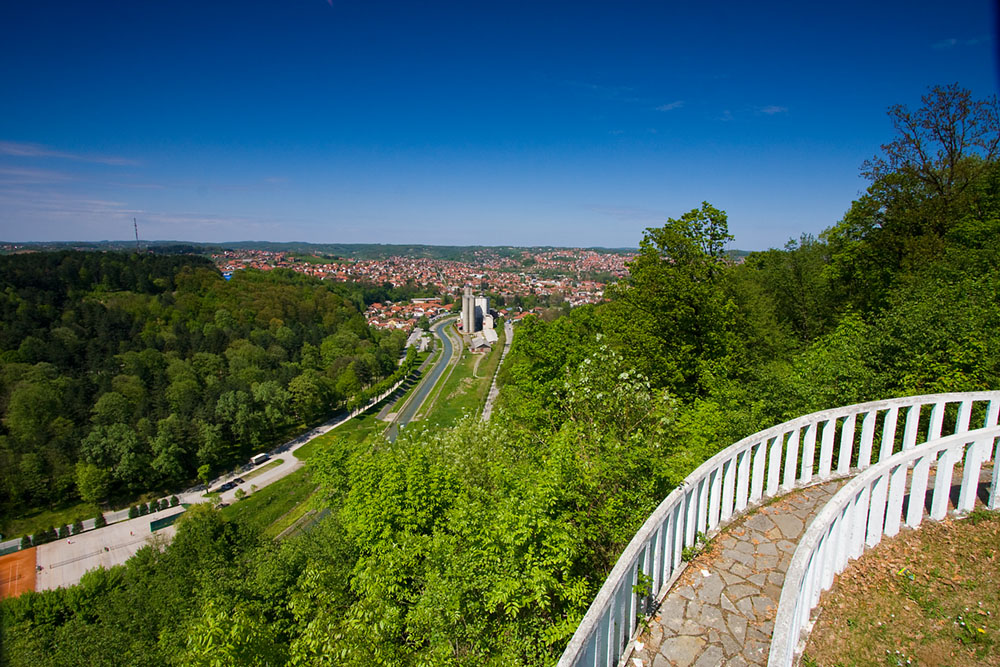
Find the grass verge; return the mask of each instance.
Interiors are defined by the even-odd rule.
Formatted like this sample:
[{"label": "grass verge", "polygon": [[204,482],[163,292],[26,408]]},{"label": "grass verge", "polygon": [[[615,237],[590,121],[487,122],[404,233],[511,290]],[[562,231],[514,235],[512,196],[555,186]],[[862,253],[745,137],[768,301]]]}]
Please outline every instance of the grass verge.
[{"label": "grass verge", "polygon": [[248,480],[256,477],[270,469],[282,464],[284,459],[278,458],[259,468],[250,472],[242,474],[241,479]]},{"label": "grass verge", "polygon": [[311,478],[311,471],[304,467],[277,481],[261,489],[254,491],[242,500],[237,501],[221,510],[225,518],[241,521],[266,533],[270,525],[293,509],[311,495],[315,487]]},{"label": "grass verge", "polygon": [[2,532],[4,540],[25,535],[32,535],[52,527],[57,529],[64,525],[71,525],[78,517],[82,520],[95,517],[98,511],[98,507],[90,503],[80,502],[54,508],[37,509],[19,516],[7,519],[2,522]]},{"label": "grass verge", "polygon": [[1000,665],[1000,513],[977,511],[964,520],[932,523],[885,541],[850,565],[820,601],[822,611],[808,641],[803,660],[803,665],[950,665],[954,667],[978,665]]},{"label": "grass verge", "polygon": [[445,427],[453,426],[464,414],[480,412],[488,394],[494,372],[499,362],[503,346],[504,338],[501,330],[501,337],[485,358],[469,352],[462,352],[457,364],[444,382],[439,394],[427,413],[420,418],[433,426]]}]

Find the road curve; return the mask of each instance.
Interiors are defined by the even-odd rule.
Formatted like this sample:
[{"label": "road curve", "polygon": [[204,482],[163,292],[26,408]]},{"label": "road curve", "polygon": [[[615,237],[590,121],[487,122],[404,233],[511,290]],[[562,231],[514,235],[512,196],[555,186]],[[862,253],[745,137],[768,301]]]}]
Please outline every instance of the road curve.
[{"label": "road curve", "polygon": [[395,440],[398,435],[399,429],[409,423],[423,404],[430,392],[435,386],[455,354],[455,347],[450,338],[445,331],[445,327],[451,325],[458,317],[448,317],[433,325],[431,330],[442,343],[443,350],[441,355],[433,369],[423,377],[420,383],[403,406],[399,410],[396,417],[385,433],[385,437],[391,442]]}]

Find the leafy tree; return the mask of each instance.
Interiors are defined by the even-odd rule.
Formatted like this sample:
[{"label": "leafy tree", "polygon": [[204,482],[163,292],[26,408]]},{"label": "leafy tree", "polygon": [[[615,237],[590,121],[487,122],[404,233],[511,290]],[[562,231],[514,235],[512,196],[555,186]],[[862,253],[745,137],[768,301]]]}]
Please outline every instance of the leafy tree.
[{"label": "leafy tree", "polygon": [[607,327],[628,362],[657,384],[685,395],[705,392],[705,375],[712,372],[712,364],[725,358],[736,346],[730,326],[734,305],[720,289],[720,280],[726,268],[725,243],[730,239],[726,214],[705,202],[700,209],[695,209],[676,219],[669,219],[663,227],[647,229],[641,242],[639,253],[629,265],[630,277],[610,290],[614,301],[605,314]]},{"label": "leafy tree", "polygon": [[61,525],[58,530],[58,537],[61,539],[67,539],[70,535],[70,529],[68,525]]},{"label": "leafy tree", "polygon": [[103,513],[98,513],[95,517],[95,528],[104,528],[107,524],[106,518],[104,517]]},{"label": "leafy tree", "polygon": [[112,478],[109,472],[93,464],[80,462],[76,466],[76,482],[80,498],[86,502],[97,504],[106,499],[110,490]]},{"label": "leafy tree", "polygon": [[23,535],[21,539],[20,545],[20,549],[27,549],[33,547],[31,536],[27,535]]},{"label": "leafy tree", "polygon": [[78,518],[74,520],[72,527],[72,534],[76,535],[83,532],[84,530],[82,519]]},{"label": "leafy tree", "polygon": [[131,519],[137,518],[139,515],[139,507],[134,505],[129,507],[128,518]]}]

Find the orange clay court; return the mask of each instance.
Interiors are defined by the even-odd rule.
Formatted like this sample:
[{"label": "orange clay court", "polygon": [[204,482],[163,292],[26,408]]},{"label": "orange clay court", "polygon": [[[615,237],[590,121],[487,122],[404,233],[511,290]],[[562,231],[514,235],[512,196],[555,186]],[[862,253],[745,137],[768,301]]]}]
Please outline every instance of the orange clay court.
[{"label": "orange clay court", "polygon": [[32,548],[23,550],[0,557],[0,599],[16,597],[27,591],[34,591],[36,576],[36,548]]}]

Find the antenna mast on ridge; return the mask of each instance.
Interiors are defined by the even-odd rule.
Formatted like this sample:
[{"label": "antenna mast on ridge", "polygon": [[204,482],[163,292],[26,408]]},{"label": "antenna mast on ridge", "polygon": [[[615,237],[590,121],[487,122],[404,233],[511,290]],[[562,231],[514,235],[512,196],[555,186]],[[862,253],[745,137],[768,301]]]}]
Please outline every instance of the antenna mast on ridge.
[{"label": "antenna mast on ridge", "polygon": [[137,228],[137,223],[135,218],[133,218],[134,227],[135,231],[136,243],[136,249],[137,255],[140,251],[139,240]]}]

